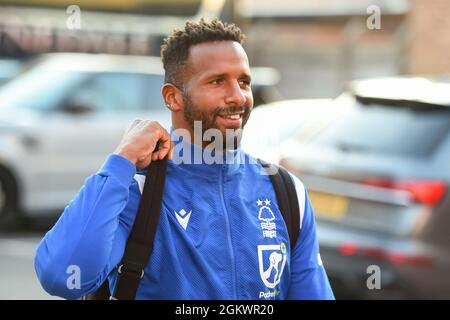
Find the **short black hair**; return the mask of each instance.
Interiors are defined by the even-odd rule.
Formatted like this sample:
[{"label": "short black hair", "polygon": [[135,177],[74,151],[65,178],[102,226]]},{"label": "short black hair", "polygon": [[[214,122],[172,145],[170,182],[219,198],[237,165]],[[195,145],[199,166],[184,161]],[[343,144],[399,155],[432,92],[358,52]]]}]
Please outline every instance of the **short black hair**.
[{"label": "short black hair", "polygon": [[164,39],[161,48],[161,56],[165,72],[165,83],[171,83],[181,89],[183,85],[187,71],[186,64],[189,54],[190,47],[197,44],[214,41],[236,41],[242,45],[246,37],[238,27],[232,23],[221,22],[218,18],[214,18],[211,22],[207,22],[202,18],[197,22],[187,21],[183,29],[175,29],[171,35]]}]

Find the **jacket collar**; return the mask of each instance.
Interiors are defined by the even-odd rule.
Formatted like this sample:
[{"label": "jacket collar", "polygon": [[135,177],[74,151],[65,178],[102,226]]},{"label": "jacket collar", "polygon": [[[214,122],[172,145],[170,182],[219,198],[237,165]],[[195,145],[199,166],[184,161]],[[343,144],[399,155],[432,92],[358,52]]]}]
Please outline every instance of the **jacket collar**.
[{"label": "jacket collar", "polygon": [[[211,150],[202,147],[185,139],[181,136],[177,135],[171,126],[170,131],[171,137],[174,142],[175,146],[173,155],[173,159],[168,161],[168,166],[176,169],[180,169],[191,174],[197,175],[206,175],[202,177],[217,180],[217,176],[222,170],[227,175],[232,175],[241,172],[245,169],[245,163],[249,161],[250,157],[247,157],[241,146],[234,150],[221,151]],[[145,168],[137,171],[138,174],[146,175],[146,170]]]},{"label": "jacket collar", "polygon": [[197,144],[191,142],[181,136],[177,135],[171,126],[170,131],[171,137],[175,144],[173,160],[169,161],[169,165],[174,165],[192,172],[193,173],[201,173],[212,174],[216,179],[216,175],[222,170],[227,174],[237,173],[244,168],[246,157],[240,146],[234,150],[218,151],[214,149],[204,148]]}]

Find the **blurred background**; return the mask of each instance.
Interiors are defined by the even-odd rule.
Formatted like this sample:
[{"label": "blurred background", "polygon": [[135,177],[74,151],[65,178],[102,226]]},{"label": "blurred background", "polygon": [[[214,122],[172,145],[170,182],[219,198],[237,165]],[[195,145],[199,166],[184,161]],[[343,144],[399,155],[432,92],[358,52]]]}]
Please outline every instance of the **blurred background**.
[{"label": "blurred background", "polygon": [[175,28],[183,26],[186,20],[217,17],[238,24],[247,36],[245,46],[252,68],[255,108],[246,129],[242,146],[253,155],[280,164],[299,177],[308,189],[315,211],[322,258],[337,298],[346,299],[450,299],[450,196],[448,189],[450,178],[450,3],[446,0],[245,0],[81,0],[22,0],[0,1],[0,299],[54,299],[41,289],[34,272],[33,259],[37,244],[87,178],[99,168],[109,153],[113,152],[129,122],[135,118],[153,118],[169,128],[170,115],[164,106],[160,92],[164,74],[159,56],[160,41]]}]

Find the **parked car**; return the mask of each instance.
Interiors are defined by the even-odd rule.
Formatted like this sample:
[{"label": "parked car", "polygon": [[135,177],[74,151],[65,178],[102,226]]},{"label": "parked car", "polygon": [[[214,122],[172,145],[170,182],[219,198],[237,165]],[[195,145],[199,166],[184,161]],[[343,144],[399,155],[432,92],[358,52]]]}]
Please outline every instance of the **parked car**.
[{"label": "parked car", "polygon": [[[450,231],[450,194],[448,190],[450,179],[450,83],[428,77],[398,77],[353,82],[346,93],[336,99],[340,112],[312,133],[305,135],[301,133],[283,143],[280,163],[300,177],[307,187],[316,214],[319,241],[321,246],[322,257],[338,297],[361,298],[450,299]],[[379,271],[379,285],[372,276]]]},{"label": "parked car", "polygon": [[0,88],[0,212],[4,223],[18,218],[19,213],[32,216],[43,214],[55,214],[65,206],[83,184],[83,180],[101,166],[107,154],[113,152],[129,122],[136,118],[151,118],[159,121],[167,127],[170,123],[170,114],[164,106],[160,91],[163,75],[160,59],[155,57],[142,57],[80,54],[50,54],[38,59],[29,70]]},{"label": "parked car", "polygon": [[[113,152],[120,140],[127,125],[135,118],[148,118],[158,121],[167,128],[171,126],[170,114],[163,102],[161,91],[164,74],[160,57],[124,56],[98,54],[62,53],[44,55],[28,65],[26,71],[0,89],[0,225],[16,221],[20,216],[33,217],[58,214],[83,184],[84,179],[97,170],[109,153]],[[256,75],[252,85],[256,97],[271,88],[274,78],[265,77],[274,73],[269,68],[252,68]]]}]

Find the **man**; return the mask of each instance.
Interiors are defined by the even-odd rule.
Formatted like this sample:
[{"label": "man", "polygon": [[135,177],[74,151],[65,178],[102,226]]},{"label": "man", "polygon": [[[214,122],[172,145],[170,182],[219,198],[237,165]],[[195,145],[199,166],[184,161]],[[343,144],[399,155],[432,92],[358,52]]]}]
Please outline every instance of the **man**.
[{"label": "man", "polygon": [[[77,298],[94,291],[107,279],[113,291],[117,283],[117,270],[139,206],[144,177],[144,168],[157,159],[169,158],[162,207],[155,237],[153,251],[136,295],[136,299],[334,299],[320,256],[313,213],[306,191],[301,182],[294,176],[299,203],[301,232],[294,248],[290,247],[288,232],[279,208],[272,184],[259,163],[239,148],[240,131],[245,125],[253,106],[249,63],[242,45],[244,37],[236,26],[215,19],[210,24],[201,19],[198,23],[188,22],[183,30],[177,30],[165,40],[161,52],[166,75],[162,91],[167,107],[172,111],[172,126],[170,134],[156,122],[137,120],[130,126],[114,154],[109,156],[100,170],[86,180],[84,186],[66,208],[57,223],[46,235],[37,249],[35,267],[39,279],[46,292],[67,298]],[[73,269],[79,271],[79,285],[67,285]],[[161,146],[155,151],[158,140]]]}]

